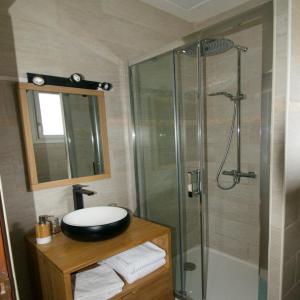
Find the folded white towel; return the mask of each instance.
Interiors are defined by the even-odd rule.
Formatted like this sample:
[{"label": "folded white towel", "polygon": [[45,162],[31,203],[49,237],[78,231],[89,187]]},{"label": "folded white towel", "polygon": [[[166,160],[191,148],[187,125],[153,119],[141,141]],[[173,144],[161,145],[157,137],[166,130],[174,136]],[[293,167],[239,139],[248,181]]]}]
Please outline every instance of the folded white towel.
[{"label": "folded white towel", "polygon": [[100,299],[104,300],[108,299],[121,292],[124,285],[124,283],[119,277],[111,268],[106,265],[100,265],[98,267],[78,273],[76,275],[74,298],[76,300],[89,300]]},{"label": "folded white towel", "polygon": [[104,260],[103,263],[109,266],[122,275],[125,274],[133,274],[146,267],[163,259],[166,255],[165,251],[154,244],[150,242],[147,242],[143,244],[123,252]]},{"label": "folded white towel", "polygon": [[166,263],[166,260],[164,258],[160,260],[147,266],[132,274],[121,274],[128,283],[132,283],[140,279],[153,272],[162,266]]}]

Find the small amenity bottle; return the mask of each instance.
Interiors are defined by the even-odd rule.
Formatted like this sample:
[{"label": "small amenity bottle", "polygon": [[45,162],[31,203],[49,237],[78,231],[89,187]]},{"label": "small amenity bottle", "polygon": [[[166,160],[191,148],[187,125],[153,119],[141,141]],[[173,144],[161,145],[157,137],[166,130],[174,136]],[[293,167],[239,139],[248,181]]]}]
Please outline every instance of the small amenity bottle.
[{"label": "small amenity bottle", "polygon": [[40,216],[39,219],[39,223],[35,225],[36,239],[37,244],[47,244],[51,242],[52,240],[51,230],[51,226],[50,222],[47,222],[43,216]]}]

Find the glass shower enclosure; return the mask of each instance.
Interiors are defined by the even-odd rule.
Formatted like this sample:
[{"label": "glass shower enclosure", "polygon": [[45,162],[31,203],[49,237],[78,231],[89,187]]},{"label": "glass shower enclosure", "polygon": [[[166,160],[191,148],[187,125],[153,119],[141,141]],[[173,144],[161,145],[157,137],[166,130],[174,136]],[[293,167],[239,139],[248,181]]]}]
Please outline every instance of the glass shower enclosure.
[{"label": "glass shower enclosure", "polygon": [[[267,251],[267,236],[264,231],[262,219],[267,220],[268,196],[266,192],[268,188],[263,182],[268,176],[268,146],[271,99],[269,91],[272,82],[263,80],[271,74],[269,67],[264,66],[263,38],[267,31],[262,23],[258,22],[237,31],[230,31],[217,44],[222,46],[224,51],[215,52],[215,44],[210,44],[203,50],[203,38],[163,54],[130,66],[131,92],[135,139],[135,168],[138,203],[138,212],[141,217],[168,226],[172,229],[172,241],[174,294],[177,299],[212,300],[266,300],[266,280],[267,266],[261,261]],[[216,178],[223,156],[227,153],[218,181]],[[233,185],[232,190],[221,189],[220,186],[227,187]],[[204,55],[204,50],[209,51],[213,55]],[[242,45],[249,48],[240,48],[236,45]],[[227,147],[229,139],[232,145]],[[260,156],[264,148],[264,157]]]}]

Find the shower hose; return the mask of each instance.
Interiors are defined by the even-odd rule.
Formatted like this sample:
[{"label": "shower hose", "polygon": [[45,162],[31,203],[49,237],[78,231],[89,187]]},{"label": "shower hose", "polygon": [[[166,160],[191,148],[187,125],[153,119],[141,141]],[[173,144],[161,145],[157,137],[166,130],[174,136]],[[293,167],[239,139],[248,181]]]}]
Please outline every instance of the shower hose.
[{"label": "shower hose", "polygon": [[234,107],[232,120],[231,125],[228,132],[227,143],[225,149],[224,155],[219,167],[218,170],[216,178],[217,184],[220,189],[225,190],[229,190],[233,188],[238,182],[238,178],[236,174],[233,177],[233,183],[229,186],[225,186],[220,183],[220,177],[225,163],[227,159],[228,155],[231,145],[235,124],[236,119],[237,107],[236,101],[234,101]]}]

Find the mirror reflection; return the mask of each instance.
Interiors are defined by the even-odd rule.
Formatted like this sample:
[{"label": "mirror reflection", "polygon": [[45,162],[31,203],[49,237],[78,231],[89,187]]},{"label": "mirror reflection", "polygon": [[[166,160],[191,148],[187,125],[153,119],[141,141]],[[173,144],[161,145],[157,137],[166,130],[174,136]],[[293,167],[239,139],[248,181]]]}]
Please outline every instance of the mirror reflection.
[{"label": "mirror reflection", "polygon": [[38,181],[39,183],[57,180],[104,174],[104,161],[101,141],[100,114],[100,108],[97,96],[65,93],[45,92],[31,90],[27,90],[27,97],[31,131]]}]

